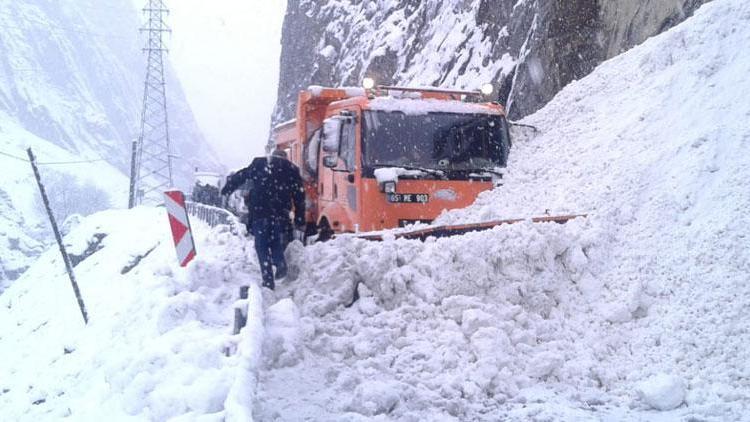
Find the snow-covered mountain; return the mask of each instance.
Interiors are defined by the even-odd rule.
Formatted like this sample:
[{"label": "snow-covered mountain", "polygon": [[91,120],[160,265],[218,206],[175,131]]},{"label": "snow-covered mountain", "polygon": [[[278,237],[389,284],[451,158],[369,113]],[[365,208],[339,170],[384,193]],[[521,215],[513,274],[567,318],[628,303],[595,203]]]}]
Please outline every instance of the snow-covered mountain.
[{"label": "snow-covered mountain", "polygon": [[279,92],[274,121],[279,122],[291,118],[295,108],[298,91],[310,85],[339,86],[358,86],[364,77],[369,76],[384,84],[439,86],[448,88],[477,89],[484,83],[491,82],[500,90],[500,102],[509,103],[511,117],[516,119],[536,111],[549,101],[565,85],[588,74],[595,66],[683,20],[707,0],[581,1],[498,0],[445,0],[433,1],[391,0],[369,1],[331,0],[319,1],[288,1],[283,32]]},{"label": "snow-covered mountain", "polygon": [[[139,135],[145,71],[144,40],[139,32],[141,21],[140,14],[129,0],[92,1],[88,0],[26,1],[1,0],[0,24],[3,34],[0,41],[0,148],[4,182],[0,188],[0,205],[5,211],[0,219],[0,292],[4,279],[14,279],[28,264],[26,257],[37,255],[40,245],[40,228],[47,226],[32,204],[37,194],[29,164],[17,159],[26,157],[25,148],[33,146],[40,162],[85,161],[77,164],[42,166],[42,178],[56,178],[59,173],[77,175],[83,187],[89,182],[110,194],[110,205],[118,206],[126,203],[131,143]],[[175,167],[177,186],[187,187],[192,184],[192,172],[197,163],[204,169],[216,166],[217,160],[198,129],[179,85],[172,72],[168,70],[168,100],[172,143],[178,156]]]},{"label": "snow-covered mountain", "polygon": [[[195,221],[198,256],[186,269],[177,265],[163,210],[146,208],[98,213],[73,228],[66,241],[80,260],[76,269],[92,323],[84,327],[57,252],[51,249],[0,298],[0,406],[8,420],[46,420],[68,417],[72,420],[363,420],[749,421],[750,267],[750,191],[745,187],[750,174],[748,118],[750,114],[750,57],[737,47],[750,43],[750,5],[744,0],[714,0],[681,25],[598,67],[591,75],[564,88],[549,105],[525,120],[541,128],[539,136],[513,144],[506,185],[482,195],[474,206],[442,215],[441,224],[572,211],[589,213],[564,225],[523,223],[459,237],[416,241],[387,239],[379,244],[347,236],[305,248],[295,242],[288,252],[294,280],[281,283],[274,294],[261,294],[259,273],[250,242],[223,226],[212,230]],[[237,336],[231,336],[233,306],[249,307],[249,325]],[[238,286],[250,284],[250,300],[235,302]],[[355,288],[361,297],[352,303]]]}]

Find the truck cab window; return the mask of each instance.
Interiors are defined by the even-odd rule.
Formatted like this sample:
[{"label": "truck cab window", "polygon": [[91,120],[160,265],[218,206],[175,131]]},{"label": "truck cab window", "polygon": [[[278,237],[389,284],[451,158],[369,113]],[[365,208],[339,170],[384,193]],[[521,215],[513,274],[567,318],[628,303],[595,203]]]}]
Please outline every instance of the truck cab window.
[{"label": "truck cab window", "polygon": [[365,150],[365,163],[369,166],[412,166],[449,171],[480,171],[485,168],[502,167],[506,166],[510,142],[508,134],[507,122],[503,116],[488,114],[435,113],[413,114],[375,110],[365,112],[363,136],[363,146]]},{"label": "truck cab window", "polygon": [[355,119],[350,119],[344,123],[342,129],[342,135],[339,152],[340,158],[344,161],[347,171],[352,172],[356,169],[356,135],[357,125]]}]

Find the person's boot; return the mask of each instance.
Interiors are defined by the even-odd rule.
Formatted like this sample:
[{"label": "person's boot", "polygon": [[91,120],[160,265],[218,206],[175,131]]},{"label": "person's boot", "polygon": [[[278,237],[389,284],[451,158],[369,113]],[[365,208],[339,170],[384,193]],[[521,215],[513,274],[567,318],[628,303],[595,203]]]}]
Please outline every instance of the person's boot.
[{"label": "person's boot", "polygon": [[264,281],[262,284],[262,286],[271,290],[275,290],[275,286],[274,282],[268,282]]},{"label": "person's boot", "polygon": [[275,276],[275,280],[279,280],[283,279],[287,276],[288,270],[287,266],[285,265],[283,266],[279,266],[276,270]]}]

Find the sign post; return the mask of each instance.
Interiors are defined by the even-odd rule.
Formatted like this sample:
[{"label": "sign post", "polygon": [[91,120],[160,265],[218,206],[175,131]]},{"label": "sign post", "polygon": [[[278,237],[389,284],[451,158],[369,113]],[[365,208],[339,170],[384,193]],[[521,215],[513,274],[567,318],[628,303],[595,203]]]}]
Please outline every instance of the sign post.
[{"label": "sign post", "polygon": [[196,253],[194,241],[191,230],[186,207],[185,197],[183,193],[178,190],[164,192],[164,198],[177,255],[180,266],[184,267],[195,257]]},{"label": "sign post", "polygon": [[37,166],[36,159],[31,148],[27,148],[27,152],[41,195],[46,210],[66,268],[79,308],[85,323],[88,324],[88,314],[76,279],[73,270],[73,266],[67,253],[57,224],[50,206],[46,192],[42,183],[40,174]]}]

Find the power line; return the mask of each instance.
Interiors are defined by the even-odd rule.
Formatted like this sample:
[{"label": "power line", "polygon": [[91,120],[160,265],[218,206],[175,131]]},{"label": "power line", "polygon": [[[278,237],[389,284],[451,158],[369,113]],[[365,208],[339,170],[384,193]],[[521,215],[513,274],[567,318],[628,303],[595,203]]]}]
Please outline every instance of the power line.
[{"label": "power line", "polygon": [[[27,26],[29,27],[20,26],[16,26],[4,24],[0,24],[0,27],[8,29],[15,29],[39,32],[40,29],[57,30],[65,32],[73,33],[95,37],[118,39],[132,39],[132,36],[117,35],[102,33],[96,33],[85,30],[69,28],[55,24],[50,21],[46,22],[33,18],[35,17],[24,16],[22,21],[39,25],[39,27]],[[0,14],[8,17],[17,19],[20,17],[7,11],[0,11]],[[80,28],[86,28],[82,26],[77,26]]]},{"label": "power line", "polygon": [[23,158],[10,154],[0,151],[0,155],[3,155],[12,158],[22,161],[27,162],[30,160]]},{"label": "power line", "polygon": [[86,160],[74,161],[49,162],[42,162],[36,163],[39,165],[57,165],[78,164],[84,164],[98,162],[104,162],[107,160],[99,158],[101,159]]},{"label": "power line", "polygon": [[[98,162],[107,161],[100,157],[99,159],[85,160],[67,161],[45,162],[37,162],[38,165],[56,165],[79,164],[84,164]],[[7,156],[7,157],[26,162],[30,162],[28,159],[20,157],[1,151],[0,150],[0,155]]]}]

